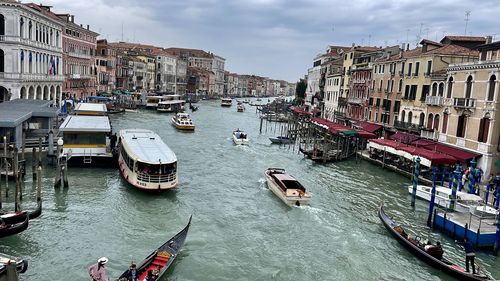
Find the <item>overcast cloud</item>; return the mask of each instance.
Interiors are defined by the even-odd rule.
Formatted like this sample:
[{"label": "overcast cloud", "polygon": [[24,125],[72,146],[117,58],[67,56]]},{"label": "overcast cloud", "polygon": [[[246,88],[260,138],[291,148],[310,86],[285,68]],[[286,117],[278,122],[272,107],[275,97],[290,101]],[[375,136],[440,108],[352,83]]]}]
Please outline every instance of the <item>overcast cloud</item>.
[{"label": "overcast cloud", "polygon": [[350,1],[315,0],[132,0],[48,0],[41,4],[53,5],[54,12],[74,14],[76,23],[90,24],[91,28],[112,42],[121,40],[123,27],[123,40],[131,42],[138,42],[166,47],[197,48],[212,52],[226,59],[226,70],[242,74],[253,74],[295,82],[306,73],[316,55],[326,50],[327,45],[349,45],[353,44],[382,46],[400,44],[407,41],[414,47],[419,35],[432,40],[439,40],[445,35],[463,35],[465,31],[465,11],[471,11],[467,34],[482,36],[492,35],[500,39],[500,25],[498,0],[469,1],[449,0],[388,0],[382,1],[372,0]]}]

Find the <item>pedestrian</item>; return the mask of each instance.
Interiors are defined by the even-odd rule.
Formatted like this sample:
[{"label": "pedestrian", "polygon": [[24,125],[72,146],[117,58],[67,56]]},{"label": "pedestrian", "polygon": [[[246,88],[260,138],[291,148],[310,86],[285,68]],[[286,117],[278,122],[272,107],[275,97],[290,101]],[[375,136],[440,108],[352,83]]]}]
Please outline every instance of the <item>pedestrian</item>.
[{"label": "pedestrian", "polygon": [[88,273],[89,275],[92,279],[92,281],[109,281],[107,277],[106,276],[106,270],[105,265],[109,260],[105,257],[101,257],[96,264],[94,264],[88,268]]},{"label": "pedestrian", "polygon": [[476,274],[474,261],[475,257],[475,253],[474,248],[472,244],[465,236],[462,242],[457,241],[457,244],[461,245],[463,247],[466,254],[466,261],[465,259],[466,267],[466,272],[470,272],[469,269],[469,262],[471,265],[473,274]]}]

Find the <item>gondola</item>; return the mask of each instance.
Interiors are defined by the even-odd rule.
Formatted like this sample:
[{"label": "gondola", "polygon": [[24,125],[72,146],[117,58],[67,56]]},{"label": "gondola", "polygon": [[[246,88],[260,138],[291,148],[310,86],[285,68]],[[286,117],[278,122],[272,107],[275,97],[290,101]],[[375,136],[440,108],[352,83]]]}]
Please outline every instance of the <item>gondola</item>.
[{"label": "gondola", "polygon": [[16,212],[12,212],[0,213],[0,223],[2,220],[4,224],[15,224],[19,223],[24,222],[28,214],[26,211],[18,211]]},{"label": "gondola", "polygon": [[[147,257],[141,262],[137,266],[137,270],[139,274],[139,280],[144,280],[149,270],[156,271],[156,280],[160,280],[162,276],[171,265],[174,260],[177,256],[180,250],[183,245],[187,235],[191,222],[192,216],[191,216],[187,225],[179,232]],[[126,281],[128,277],[128,269],[116,280],[119,281]]]},{"label": "gondola", "polygon": [[29,220],[28,216],[27,215],[24,221],[24,222],[16,224],[4,224],[0,225],[0,238],[6,237],[9,236],[20,233],[28,228]]},{"label": "gondola", "polygon": [[37,206],[37,208],[33,211],[28,213],[29,219],[31,220],[37,218],[41,215],[42,211],[42,203],[41,200]]},{"label": "gondola", "polygon": [[384,225],[394,238],[411,253],[428,264],[460,280],[467,281],[490,280],[495,280],[483,272],[476,263],[477,274],[473,274],[465,271],[465,269],[443,258],[438,258],[430,254],[424,249],[424,245],[420,243],[419,239],[410,237],[405,232],[402,227],[385,214],[382,204],[379,209],[379,216]]}]

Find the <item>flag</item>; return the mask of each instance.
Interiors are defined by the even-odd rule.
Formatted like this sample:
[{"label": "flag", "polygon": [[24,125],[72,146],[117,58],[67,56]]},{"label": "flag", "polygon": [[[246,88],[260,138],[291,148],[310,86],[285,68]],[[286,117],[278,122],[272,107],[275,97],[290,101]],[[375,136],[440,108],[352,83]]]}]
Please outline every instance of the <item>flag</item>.
[{"label": "flag", "polygon": [[21,51],[20,56],[21,61],[25,60],[24,59],[24,51]]},{"label": "flag", "polygon": [[29,62],[32,62],[32,54],[30,51],[29,56]]}]

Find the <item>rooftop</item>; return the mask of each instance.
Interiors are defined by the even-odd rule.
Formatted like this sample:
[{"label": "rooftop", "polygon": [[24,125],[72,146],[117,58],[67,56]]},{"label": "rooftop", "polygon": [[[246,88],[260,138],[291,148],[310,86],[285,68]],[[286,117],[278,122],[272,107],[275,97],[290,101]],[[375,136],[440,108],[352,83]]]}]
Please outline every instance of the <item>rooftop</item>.
[{"label": "rooftop", "polygon": [[77,113],[80,112],[102,112],[104,116],[104,113],[108,111],[107,110],[106,105],[102,103],[78,103],[76,106],[75,110]]},{"label": "rooftop", "polygon": [[177,161],[176,155],[162,140],[157,134],[150,130],[138,129],[128,129],[126,130],[121,130],[119,134],[120,136],[121,142],[128,155],[135,160],[140,162],[154,164],[162,164],[173,163]]},{"label": "rooftop", "polygon": [[108,116],[79,116],[69,115],[60,126],[60,131],[67,132],[111,132],[111,127]]},{"label": "rooftop", "polygon": [[27,120],[32,117],[43,117],[50,118],[57,117],[59,112],[59,108],[55,107],[49,107],[52,105],[52,101],[36,100],[20,99],[16,99],[6,102],[0,103],[0,127],[6,127],[13,128],[21,124]]}]

